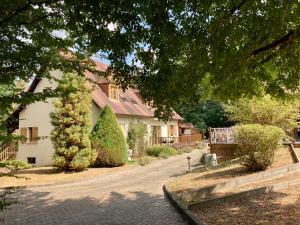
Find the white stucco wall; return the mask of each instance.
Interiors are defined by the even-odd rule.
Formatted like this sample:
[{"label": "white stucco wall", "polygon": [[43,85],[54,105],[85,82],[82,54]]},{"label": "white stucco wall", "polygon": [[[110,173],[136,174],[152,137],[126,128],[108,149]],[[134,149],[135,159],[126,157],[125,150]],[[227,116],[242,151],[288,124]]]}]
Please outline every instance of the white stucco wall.
[{"label": "white stucco wall", "polygon": [[[54,107],[52,103],[54,99],[50,99],[46,102],[38,102],[28,105],[25,109],[20,112],[19,119],[19,128],[34,127],[38,127],[38,134],[40,137],[44,137],[44,139],[40,140],[36,143],[19,143],[17,155],[17,160],[23,160],[27,162],[27,157],[36,157],[36,165],[48,165],[52,164],[53,147],[49,136],[52,128],[50,121],[49,113],[53,111]],[[35,92],[40,92],[47,87],[52,88],[56,88],[57,85],[56,82],[47,80],[48,79],[42,79],[36,87]],[[50,74],[58,79],[62,76],[62,72],[58,71],[54,71]]]},{"label": "white stucco wall", "polygon": [[[165,122],[157,120],[158,119],[142,117],[134,116],[121,115],[117,115],[118,120],[119,124],[121,124],[125,125],[126,136],[128,131],[128,126],[130,122],[141,122],[147,125],[148,135],[150,135],[151,131],[151,126],[161,126],[161,132],[160,136],[163,137],[167,137],[169,136],[168,131],[168,125],[174,125],[175,127],[175,136],[178,136],[178,121],[176,120],[172,120],[167,122],[167,125]],[[93,111],[93,126],[94,126],[100,113],[100,109],[93,103],[92,109]]]},{"label": "white stucco wall", "polygon": [[[49,114],[54,110],[53,99],[51,99],[46,102],[39,102],[32,104],[28,105],[20,114],[19,119],[19,128],[36,127],[38,128],[38,135],[45,138],[40,140],[36,143],[19,143],[17,155],[17,160],[23,160],[27,162],[27,157],[36,157],[36,166],[51,165],[52,163],[52,158],[54,151],[50,138],[50,134],[52,127]],[[148,134],[149,136],[151,133],[151,126],[161,126],[161,137],[168,137],[168,125],[176,125],[175,126],[175,136],[178,136],[178,121],[176,120],[169,121],[167,126],[163,121],[157,120],[153,118],[148,118],[132,116],[127,116],[117,115],[119,123],[125,125],[126,136],[128,130],[128,126],[131,121],[135,122],[139,121],[147,124]],[[57,85],[56,82],[43,79],[39,83],[34,92],[41,92],[45,87],[56,88]],[[94,126],[100,113],[100,110],[93,102],[92,107],[92,112],[93,126]],[[61,71],[53,71],[51,75],[59,78],[63,75]]]}]

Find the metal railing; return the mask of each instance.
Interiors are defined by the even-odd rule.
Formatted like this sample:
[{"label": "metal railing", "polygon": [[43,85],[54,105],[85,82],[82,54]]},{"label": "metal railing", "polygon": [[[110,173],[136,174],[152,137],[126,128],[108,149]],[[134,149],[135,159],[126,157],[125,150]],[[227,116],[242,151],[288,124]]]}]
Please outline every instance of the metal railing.
[{"label": "metal railing", "polygon": [[185,135],[177,137],[150,137],[148,143],[149,146],[156,145],[162,145],[178,147],[182,147],[191,145],[202,140],[202,135],[200,134],[197,134],[193,135]]},{"label": "metal railing", "polygon": [[231,127],[227,127],[225,128],[209,128],[209,140],[210,144],[215,144],[220,143],[224,144],[229,143],[234,143],[233,131]]}]

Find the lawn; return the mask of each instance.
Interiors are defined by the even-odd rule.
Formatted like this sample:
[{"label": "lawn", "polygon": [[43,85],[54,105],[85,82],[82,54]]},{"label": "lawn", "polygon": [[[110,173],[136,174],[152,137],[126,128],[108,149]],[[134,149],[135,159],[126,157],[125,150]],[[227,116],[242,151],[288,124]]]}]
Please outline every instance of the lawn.
[{"label": "lawn", "polygon": [[279,225],[283,225],[287,224],[292,225],[298,225],[300,216],[300,186],[295,186],[291,188],[262,195],[258,195],[231,202],[229,202],[201,209],[195,210],[195,215],[206,224],[220,225],[227,224],[249,224]]},{"label": "lawn", "polygon": [[26,177],[30,179],[18,179],[11,177],[0,177],[0,188],[8,187],[39,185],[48,184],[61,183],[71,181],[77,181],[89,178],[110,174],[114,173],[118,171],[123,170],[131,166],[118,167],[112,168],[89,168],[81,172],[58,172],[54,167],[48,166],[50,167],[40,167],[22,170],[18,171],[15,175],[22,176]]}]

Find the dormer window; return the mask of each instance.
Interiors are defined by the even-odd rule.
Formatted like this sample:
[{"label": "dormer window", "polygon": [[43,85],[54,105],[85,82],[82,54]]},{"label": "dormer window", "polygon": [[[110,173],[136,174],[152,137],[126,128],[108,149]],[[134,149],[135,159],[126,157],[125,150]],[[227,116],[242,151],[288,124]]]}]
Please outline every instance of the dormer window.
[{"label": "dormer window", "polygon": [[129,102],[127,98],[126,99],[125,95],[121,95],[120,93],[120,96],[119,96],[122,101],[125,102]]},{"label": "dormer window", "polygon": [[110,85],[109,91],[109,95],[110,99],[114,100],[119,101],[119,90],[117,86],[115,85]]}]

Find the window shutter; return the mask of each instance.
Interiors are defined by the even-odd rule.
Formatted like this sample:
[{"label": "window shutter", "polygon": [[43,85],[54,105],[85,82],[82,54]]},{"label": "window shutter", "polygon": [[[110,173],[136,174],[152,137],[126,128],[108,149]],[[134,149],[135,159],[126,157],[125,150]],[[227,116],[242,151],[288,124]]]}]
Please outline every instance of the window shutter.
[{"label": "window shutter", "polygon": [[157,137],[161,137],[161,126],[157,126],[156,129],[157,127],[157,135],[156,133]]},{"label": "window shutter", "polygon": [[20,128],[20,134],[22,138],[25,138],[20,142],[22,143],[26,143],[27,139],[27,128]]},{"label": "window shutter", "polygon": [[32,142],[37,142],[38,140],[38,127],[32,127]]}]

